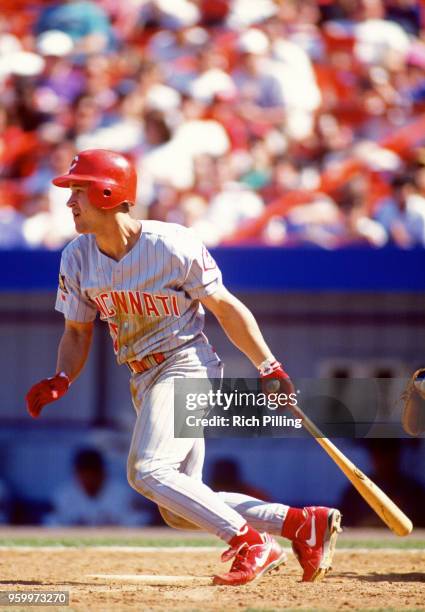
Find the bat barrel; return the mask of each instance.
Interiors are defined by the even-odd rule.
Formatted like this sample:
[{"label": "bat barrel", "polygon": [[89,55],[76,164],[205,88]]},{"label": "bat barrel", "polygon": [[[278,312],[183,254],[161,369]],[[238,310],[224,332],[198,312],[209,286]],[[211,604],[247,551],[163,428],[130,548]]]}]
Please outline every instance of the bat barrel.
[{"label": "bat barrel", "polygon": [[383,521],[396,535],[403,536],[410,534],[413,528],[412,522],[394,502],[371,480],[356,466],[328,439],[319,437],[315,439],[327,452],[350,481],[359,493]]},{"label": "bat barrel", "polygon": [[294,406],[289,408],[297,417],[302,419],[303,425],[334,461],[364,499],[382,520],[396,535],[403,536],[410,534],[413,528],[412,522],[392,500],[333,444],[307,416],[302,411],[299,406]]}]

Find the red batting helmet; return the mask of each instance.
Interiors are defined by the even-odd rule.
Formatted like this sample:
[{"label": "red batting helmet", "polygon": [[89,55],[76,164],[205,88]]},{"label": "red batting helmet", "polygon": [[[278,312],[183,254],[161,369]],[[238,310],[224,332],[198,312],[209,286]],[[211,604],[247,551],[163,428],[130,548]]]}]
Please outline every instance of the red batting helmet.
[{"label": "red batting helmet", "polygon": [[84,150],[73,158],[68,174],[57,177],[51,182],[59,187],[70,187],[70,183],[88,183],[87,195],[90,203],[97,208],[106,209],[112,209],[124,202],[134,204],[136,199],[137,177],[134,166],[122,155],[112,151],[101,149]]}]

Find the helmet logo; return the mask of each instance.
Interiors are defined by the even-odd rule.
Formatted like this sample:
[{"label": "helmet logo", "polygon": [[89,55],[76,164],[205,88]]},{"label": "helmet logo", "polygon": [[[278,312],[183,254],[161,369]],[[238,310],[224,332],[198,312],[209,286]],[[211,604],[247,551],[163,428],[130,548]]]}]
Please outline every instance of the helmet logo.
[{"label": "helmet logo", "polygon": [[73,171],[76,166],[78,162],[79,157],[77,154],[72,161],[69,172],[70,174]]}]

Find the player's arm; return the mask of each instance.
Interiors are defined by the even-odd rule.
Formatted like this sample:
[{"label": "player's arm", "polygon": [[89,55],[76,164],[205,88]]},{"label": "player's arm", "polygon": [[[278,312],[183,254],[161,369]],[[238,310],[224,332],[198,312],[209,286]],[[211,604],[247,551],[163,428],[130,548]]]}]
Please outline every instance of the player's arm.
[{"label": "player's arm", "polygon": [[233,344],[245,354],[259,371],[264,391],[269,392],[281,392],[289,395],[295,391],[288,375],[283,368],[280,362],[276,360],[264,339],[254,316],[248,308],[222,285],[211,295],[200,299],[201,303],[215,315],[222,328]]},{"label": "player's arm", "polygon": [[93,332],[93,322],[78,322],[69,320],[65,320],[65,328],[59,344],[56,371],[65,373],[71,382],[75,380],[82,370],[86,362],[92,342]]},{"label": "player's arm", "polygon": [[211,295],[200,300],[203,305],[214,314],[226,334],[234,345],[242,351],[251,361],[256,368],[259,368],[262,363],[266,360],[274,359],[273,355],[265,341],[253,314],[245,305],[222,285]]},{"label": "player's arm", "polygon": [[37,418],[40,414],[44,406],[59,399],[67,392],[72,381],[75,380],[83,368],[88,356],[92,340],[93,330],[93,322],[78,322],[69,320],[65,320],[65,328],[58,349],[57,365],[56,374],[35,384],[26,395],[27,410],[33,418]]},{"label": "player's arm", "polygon": [[[254,316],[246,306],[223,286],[221,278],[221,273],[215,261],[204,245],[189,235],[187,235],[186,243],[192,246],[189,253],[190,261],[189,269],[184,280],[183,288],[194,300],[198,300],[209,310],[213,313],[231,342],[245,354],[259,371],[265,392],[276,392],[280,389],[283,393],[293,393],[293,388],[289,378],[282,366],[274,357],[263,337]],[[267,386],[275,388],[266,389]],[[182,251],[186,248],[183,244]]]}]

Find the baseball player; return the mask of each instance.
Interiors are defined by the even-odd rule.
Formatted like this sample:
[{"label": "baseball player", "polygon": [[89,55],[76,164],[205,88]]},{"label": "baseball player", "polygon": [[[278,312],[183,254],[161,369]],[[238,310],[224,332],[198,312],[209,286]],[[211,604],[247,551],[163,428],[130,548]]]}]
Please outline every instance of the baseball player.
[{"label": "baseball player", "polygon": [[241,585],[250,582],[285,561],[285,554],[270,533],[288,538],[302,567],[304,581],[318,581],[330,569],[341,516],[337,509],[322,507],[293,508],[282,504],[265,502],[236,493],[214,492],[202,482],[204,439],[174,438],[173,383],[175,378],[198,377],[206,381],[222,377],[221,362],[203,333],[205,307],[215,315],[228,337],[255,365],[263,382],[277,381],[282,392],[291,393],[294,389],[289,378],[266,344],[251,312],[224,287],[216,262],[190,229],[174,224],[133,219],[128,213],[136,198],[136,173],[133,165],[117,153],[99,149],[82,151],[73,160],[68,174],[53,179],[54,185],[72,189],[67,205],[72,212],[78,236],[62,253],[56,308],[64,314],[65,326],[58,350],[56,374],[35,384],[26,395],[28,411],[36,419],[46,404],[62,397],[82,370],[90,349],[94,321],[98,313],[108,325],[118,363],[127,365],[131,373],[130,385],[137,417],[128,460],[128,481],[138,492],[157,503],[166,522],[171,526],[207,530],[228,543],[230,548],[221,556],[223,561],[233,560],[229,572],[214,576],[214,584]]}]

